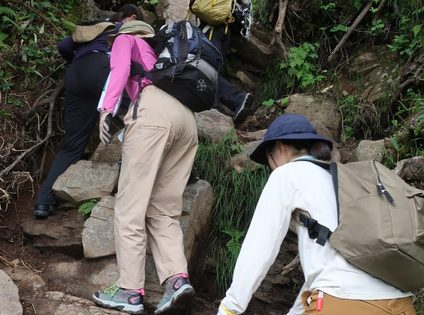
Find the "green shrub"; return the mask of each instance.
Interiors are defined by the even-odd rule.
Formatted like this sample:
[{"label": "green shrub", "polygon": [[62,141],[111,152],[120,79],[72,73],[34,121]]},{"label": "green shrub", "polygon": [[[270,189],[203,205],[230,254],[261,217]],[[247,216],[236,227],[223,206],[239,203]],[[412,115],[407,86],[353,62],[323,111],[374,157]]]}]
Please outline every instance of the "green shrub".
[{"label": "green shrub", "polygon": [[306,88],[319,82],[326,78],[321,74],[319,74],[319,68],[316,64],[318,58],[317,51],[319,44],[314,44],[306,42],[296,47],[290,48],[288,54],[288,60],[280,63],[280,69],[285,70],[289,77],[286,83],[288,87],[293,87],[297,82],[301,88]]},{"label": "green shrub", "polygon": [[228,287],[243,238],[247,229],[257,201],[268,176],[268,171],[263,167],[250,171],[245,170],[239,173],[232,169],[229,162],[232,155],[240,152],[241,146],[238,142],[234,133],[230,133],[221,143],[213,143],[206,141],[200,143],[197,153],[194,168],[194,173],[199,177],[206,180],[212,185],[215,196],[215,206],[213,214],[213,223],[211,251],[214,260],[216,264],[216,284],[218,289],[222,292]]}]

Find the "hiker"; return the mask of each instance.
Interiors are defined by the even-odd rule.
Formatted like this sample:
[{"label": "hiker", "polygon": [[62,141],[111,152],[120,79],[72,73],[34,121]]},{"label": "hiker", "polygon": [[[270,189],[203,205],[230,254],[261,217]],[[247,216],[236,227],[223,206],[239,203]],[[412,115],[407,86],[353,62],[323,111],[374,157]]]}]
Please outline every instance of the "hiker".
[{"label": "hiker", "polygon": [[[243,118],[247,110],[250,106],[253,100],[253,96],[252,94],[236,88],[220,73],[218,80],[218,93],[219,101],[225,106],[234,112],[234,121],[237,121]],[[229,52],[229,48],[231,43],[231,30],[237,26],[237,20],[235,23],[223,24],[216,26],[208,25],[206,22],[199,18],[200,22],[199,28],[218,49],[221,53],[224,59],[225,59]],[[194,1],[195,0],[190,0],[190,7]],[[247,0],[243,0],[245,3]]]},{"label": "hiker", "polygon": [[395,288],[348,263],[327,241],[322,247],[309,237],[307,229],[301,224],[292,220],[292,214],[295,209],[303,209],[308,211],[312,217],[334,231],[338,224],[336,200],[331,176],[329,172],[317,165],[307,161],[295,161],[301,158],[306,159],[330,160],[332,141],[318,134],[311,124],[304,116],[296,114],[284,114],[273,121],[266,133],[262,142],[250,156],[253,161],[269,166],[272,172],[262,192],[236,263],[232,283],[219,307],[218,315],[241,314],[245,311],[253,294],[258,288],[277,256],[282,242],[290,227],[297,235],[300,260],[305,280],[294,305],[288,314],[293,315],[310,314],[343,315],[373,315],[394,314],[411,315],[415,314],[411,292],[403,292]]},{"label": "hiker", "polygon": [[140,11],[135,5],[124,5],[115,16],[116,23],[97,21],[86,23],[77,27],[72,36],[67,37],[58,43],[58,49],[62,57],[69,65],[64,78],[65,92],[64,126],[65,132],[63,142],[63,146],[53,161],[46,178],[40,186],[33,211],[34,216],[39,219],[44,219],[56,212],[57,201],[52,191],[52,187],[57,178],[72,164],[81,159],[92,132],[98,121],[99,114],[97,110],[97,104],[110,69],[109,64],[109,57],[110,49],[107,43],[107,37],[111,31],[116,33],[122,23],[143,17]]},{"label": "hiker", "polygon": [[108,118],[116,109],[121,93],[125,88],[133,103],[124,119],[125,125],[120,176],[114,211],[114,229],[119,278],[116,284],[102,291],[96,291],[93,295],[94,302],[99,305],[135,314],[142,314],[144,308],[143,303],[145,280],[146,242],[150,245],[160,283],[165,286],[165,292],[154,314],[159,314],[189,301],[194,297],[194,291],[189,281],[186,258],[184,254],[183,237],[179,221],[182,211],[182,195],[191,171],[197,147],[197,130],[193,112],[173,97],[153,85],[146,78],[130,77],[130,63],[134,61],[142,65],[144,71],[151,71],[157,59],[154,51],[145,40],[154,34],[154,30],[149,24],[139,21],[124,23],[116,37],[112,37],[111,64],[111,75],[101,107],[99,127],[101,141],[107,144],[110,140]]}]

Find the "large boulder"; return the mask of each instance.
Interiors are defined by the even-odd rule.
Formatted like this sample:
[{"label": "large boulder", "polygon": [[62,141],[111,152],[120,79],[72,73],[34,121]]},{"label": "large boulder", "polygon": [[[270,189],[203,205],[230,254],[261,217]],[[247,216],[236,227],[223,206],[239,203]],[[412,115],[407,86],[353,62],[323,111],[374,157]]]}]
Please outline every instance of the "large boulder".
[{"label": "large boulder", "polygon": [[375,140],[377,141],[369,140],[362,140],[358,145],[355,152],[356,160],[359,161],[368,160],[372,159],[382,163],[385,153],[385,148],[384,139],[380,139],[382,140]]},{"label": "large boulder", "polygon": [[9,266],[11,267],[6,267],[2,270],[18,285],[20,291],[22,292],[20,298],[29,298],[35,295],[42,293],[47,287],[47,286],[43,278],[38,274],[26,267],[16,266],[15,267]]},{"label": "large boulder", "polygon": [[418,156],[411,158],[402,160],[398,162],[394,170],[401,178],[408,182],[417,183],[420,187],[424,186],[424,156]]},{"label": "large boulder", "polygon": [[119,141],[117,137],[113,137],[112,141],[110,144],[106,144],[100,143],[94,152],[90,159],[91,161],[107,163],[114,164],[119,163],[120,160],[122,155],[122,142]]},{"label": "large boulder", "polygon": [[19,296],[17,287],[6,273],[2,270],[0,270],[0,315],[23,315],[23,310],[22,306],[19,301]]},{"label": "large boulder", "polygon": [[319,121],[331,132],[331,138],[337,142],[339,141],[341,130],[341,115],[336,102],[332,99],[316,95],[298,94],[294,94],[289,97],[289,103],[284,113],[295,113],[303,115],[312,121]]},{"label": "large boulder", "polygon": [[115,248],[113,228],[114,228],[113,221],[114,197],[110,196],[105,196],[96,204],[92,210],[89,218],[85,221],[82,236],[82,240],[84,252],[84,256],[88,258],[94,258],[107,256],[115,254]]},{"label": "large boulder", "polygon": [[241,172],[244,170],[253,170],[261,166],[261,165],[255,162],[250,159],[250,155],[257,147],[262,141],[260,140],[256,140],[258,141],[249,142],[243,145],[243,147],[242,152],[232,156],[230,161],[232,168],[234,168],[237,172]]},{"label": "large boulder", "polygon": [[166,23],[174,22],[186,19],[189,13],[189,1],[181,0],[161,0],[156,6],[156,11],[158,15],[164,19]]},{"label": "large boulder", "polygon": [[84,217],[75,209],[67,211],[59,211],[55,216],[51,216],[46,220],[39,220],[34,218],[31,213],[26,214],[23,219],[22,228],[23,232],[31,239],[35,247],[58,249],[64,252],[76,255],[80,255],[82,251],[82,245],[81,234],[84,222]]},{"label": "large boulder", "polygon": [[200,252],[204,249],[202,245],[208,242],[210,224],[214,202],[214,196],[212,186],[207,182],[203,180],[199,180],[187,186],[183,195],[183,210],[180,224],[184,235],[184,248],[187,259],[190,266],[195,265],[200,266],[203,259]]},{"label": "large boulder", "polygon": [[[204,180],[199,180],[194,183],[187,186],[183,195],[183,208],[181,220],[181,226],[184,236],[185,255],[190,260],[192,256],[192,252],[196,249],[196,241],[203,238],[208,235],[208,227],[213,205],[213,193],[211,185]],[[114,230],[113,219],[114,197],[108,196],[102,198],[92,210],[90,218],[86,220],[82,234],[82,239],[85,257],[90,258],[97,258],[116,254],[113,234]]]},{"label": "large boulder", "polygon": [[199,113],[195,113],[196,121],[198,132],[199,138],[207,139],[215,143],[218,143],[223,140],[225,136],[235,128],[232,118],[221,113],[215,109],[210,109],[212,110],[204,111]]},{"label": "large boulder", "polygon": [[105,163],[81,160],[80,161],[72,165],[61,175],[58,178],[53,186],[54,193],[61,199],[71,202],[75,204],[79,204],[84,201],[110,195],[114,189],[118,180],[119,174],[119,167],[118,163]]}]

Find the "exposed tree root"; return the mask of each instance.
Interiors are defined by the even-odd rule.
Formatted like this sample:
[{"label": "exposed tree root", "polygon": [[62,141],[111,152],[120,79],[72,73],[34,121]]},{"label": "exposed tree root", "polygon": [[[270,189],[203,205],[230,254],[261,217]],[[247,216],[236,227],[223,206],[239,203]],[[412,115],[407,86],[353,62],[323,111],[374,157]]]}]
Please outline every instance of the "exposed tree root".
[{"label": "exposed tree root", "polygon": [[[19,191],[23,188],[25,183],[30,183],[32,190],[34,190],[34,180],[29,172],[25,168],[26,164],[35,162],[29,159],[34,151],[41,146],[48,144],[53,134],[53,116],[58,97],[63,87],[63,80],[61,80],[55,89],[49,89],[43,92],[35,101],[30,110],[26,112],[23,116],[24,123],[21,129],[15,125],[8,124],[8,120],[5,120],[2,131],[7,138],[0,137],[0,155],[1,159],[0,168],[0,210],[5,211],[14,196],[19,195]],[[36,113],[41,110],[48,104],[47,113],[45,109],[42,116]],[[44,128],[48,129],[43,139],[39,136]],[[47,124],[47,127],[41,128]]]}]

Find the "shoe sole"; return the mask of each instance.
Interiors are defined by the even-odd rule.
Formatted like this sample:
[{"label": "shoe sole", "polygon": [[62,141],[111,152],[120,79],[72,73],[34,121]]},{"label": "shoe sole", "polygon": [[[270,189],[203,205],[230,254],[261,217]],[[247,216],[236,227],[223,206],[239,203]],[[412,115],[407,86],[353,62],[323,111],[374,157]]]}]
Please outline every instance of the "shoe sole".
[{"label": "shoe sole", "polygon": [[34,209],[33,214],[36,219],[45,219],[49,217],[50,216],[56,215],[57,212],[55,211],[47,211],[39,210],[35,210]]},{"label": "shoe sole", "polygon": [[117,303],[110,301],[105,302],[105,301],[98,298],[94,295],[92,297],[95,303],[96,304],[102,307],[108,308],[110,309],[114,309],[131,314],[143,314],[144,310],[144,306],[142,305],[130,305],[121,303]]},{"label": "shoe sole", "polygon": [[40,219],[44,219],[48,218],[49,214],[47,212],[43,211],[34,211],[33,213],[35,217],[35,218]]},{"label": "shoe sole", "polygon": [[157,315],[168,315],[175,314],[176,311],[184,311],[192,302],[194,298],[195,294],[193,287],[190,285],[184,285],[172,296],[171,300],[160,309],[157,309],[154,314]]}]

